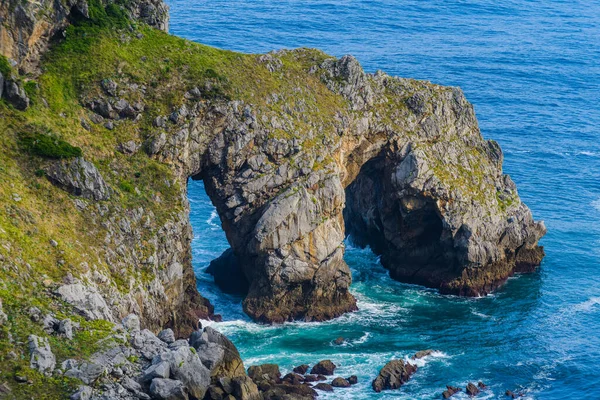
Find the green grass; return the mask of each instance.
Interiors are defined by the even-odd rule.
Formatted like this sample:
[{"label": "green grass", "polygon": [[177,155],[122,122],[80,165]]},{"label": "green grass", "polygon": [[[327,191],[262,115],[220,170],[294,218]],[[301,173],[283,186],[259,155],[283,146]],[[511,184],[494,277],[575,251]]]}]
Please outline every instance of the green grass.
[{"label": "green grass", "polygon": [[53,159],[67,159],[81,156],[82,152],[81,148],[73,146],[58,137],[51,134],[37,133],[23,133],[20,139],[20,141],[25,150],[31,154],[42,157]]}]

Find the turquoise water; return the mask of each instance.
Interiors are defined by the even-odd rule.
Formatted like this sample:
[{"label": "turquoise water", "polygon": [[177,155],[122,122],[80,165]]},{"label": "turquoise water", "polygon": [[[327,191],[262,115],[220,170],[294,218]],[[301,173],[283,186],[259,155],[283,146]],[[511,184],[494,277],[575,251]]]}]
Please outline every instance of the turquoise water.
[{"label": "turquoise water", "polygon": [[[497,139],[505,151],[505,171],[511,175],[536,218],[545,220],[549,232],[543,240],[547,255],[539,273],[515,277],[490,297],[471,299],[441,296],[431,290],[392,281],[369,250],[348,248],[345,259],[353,271],[353,292],[358,299],[360,311],[323,324],[293,323],[280,326],[263,326],[251,323],[241,310],[240,299],[222,294],[202,270],[228,246],[217,216],[200,182],[190,182],[189,196],[192,207],[194,265],[198,274],[200,291],[211,299],[226,321],[215,326],[232,337],[247,365],[274,361],[286,369],[328,357],[340,366],[340,375],[358,374],[360,384],[320,398],[377,399],[381,398],[420,399],[439,398],[446,384],[465,386],[468,381],[482,380],[491,387],[480,398],[504,399],[504,390],[522,391],[530,399],[600,399],[600,6],[599,2],[471,1],[308,1],[171,0],[171,33],[215,46],[247,52],[263,52],[286,47],[315,46],[335,55],[354,54],[371,73],[380,68],[391,74],[460,86],[474,105],[485,137]],[[377,394],[370,389],[370,381],[388,360],[429,348],[440,351],[425,360],[414,378],[399,391]],[[348,339],[344,346],[336,346],[331,343],[340,335]],[[452,398],[467,398],[463,393]]]}]

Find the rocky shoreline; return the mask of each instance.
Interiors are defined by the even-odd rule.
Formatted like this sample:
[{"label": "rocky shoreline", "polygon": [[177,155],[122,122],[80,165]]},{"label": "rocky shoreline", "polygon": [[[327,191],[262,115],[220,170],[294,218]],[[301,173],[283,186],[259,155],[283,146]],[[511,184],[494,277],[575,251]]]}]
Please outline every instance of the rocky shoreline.
[{"label": "rocky shoreline", "polygon": [[[344,389],[358,384],[358,378],[354,375],[348,377],[336,376],[336,365],[330,360],[322,360],[311,366],[307,364],[299,365],[284,376],[276,364],[253,365],[246,369],[238,351],[232,342],[216,330],[208,326],[194,331],[187,339],[177,339],[173,331],[167,327],[156,335],[147,329],[141,329],[139,318],[132,313],[119,324],[114,325],[112,334],[104,339],[103,349],[95,353],[87,360],[66,359],[58,364],[47,339],[33,335],[29,337],[30,367],[49,376],[63,376],[76,379],[84,383],[70,396],[70,400],[151,400],[314,400],[323,392],[339,391],[342,397]],[[419,370],[415,362],[433,355],[433,349],[416,352],[409,360],[393,360],[387,363],[371,383],[374,393],[400,389]],[[42,325],[48,335],[60,335],[71,341],[74,331],[80,328],[67,319],[62,321],[50,314],[43,316],[39,309],[30,309],[29,313],[32,320]],[[475,384],[469,383],[464,390],[471,398],[489,389],[482,381]],[[449,385],[440,395],[446,399],[463,390]],[[28,376],[16,374],[12,377],[19,384],[32,384]],[[514,399],[518,396],[508,389],[505,395]],[[8,388],[3,397],[11,393]]]}]

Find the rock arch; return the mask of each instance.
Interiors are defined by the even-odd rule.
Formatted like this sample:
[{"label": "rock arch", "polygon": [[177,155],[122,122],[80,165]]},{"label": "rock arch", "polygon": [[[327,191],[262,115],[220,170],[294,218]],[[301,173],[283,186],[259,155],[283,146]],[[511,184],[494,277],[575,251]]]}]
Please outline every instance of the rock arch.
[{"label": "rock arch", "polygon": [[[282,112],[270,112],[243,101],[196,102],[175,112],[190,121],[173,136],[156,135],[148,146],[157,157],[174,165],[182,182],[191,177],[204,180],[207,193],[216,207],[231,247],[250,286],[243,307],[253,319],[264,322],[281,322],[294,319],[326,320],[356,309],[356,301],[350,293],[351,274],[343,259],[345,235],[350,233],[360,244],[372,246],[395,279],[427,285],[446,293],[474,296],[490,292],[515,272],[534,269],[544,256],[537,242],[545,232],[544,224],[534,221],[528,208],[520,201],[513,181],[502,173],[502,153],[497,143],[482,139],[473,109],[460,90],[380,74],[365,74],[355,58],[347,56],[338,60],[330,58],[307,68],[309,76],[318,77],[339,106],[323,119],[310,119],[291,108],[304,106],[287,99]],[[264,60],[274,66],[277,53]],[[303,49],[292,54],[303,57]]]}]

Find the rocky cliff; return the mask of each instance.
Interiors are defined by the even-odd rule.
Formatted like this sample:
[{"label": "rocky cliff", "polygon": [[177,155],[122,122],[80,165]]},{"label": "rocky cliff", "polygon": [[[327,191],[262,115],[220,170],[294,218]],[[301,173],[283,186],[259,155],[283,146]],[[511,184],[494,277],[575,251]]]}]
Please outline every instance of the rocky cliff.
[{"label": "rocky cliff", "polygon": [[48,48],[51,42],[59,40],[68,24],[78,18],[97,19],[106,14],[116,14],[125,13],[134,20],[142,22],[159,29],[168,31],[168,7],[160,0],[73,0],[59,1],[47,0],[35,1],[5,0],[0,3],[0,54],[12,60],[13,64],[23,72],[31,73],[36,72],[42,55]]},{"label": "rocky cliff", "polygon": [[[189,209],[186,193],[188,179],[203,179],[232,248],[210,267],[215,276],[237,277],[242,284],[226,288],[244,293],[244,310],[257,321],[326,320],[356,309],[356,302],[349,291],[352,276],[343,258],[345,237],[374,249],[395,279],[427,285],[446,293],[474,296],[488,293],[514,273],[534,270],[544,256],[538,241],[546,231],[519,198],[514,182],[502,172],[502,152],[496,142],[482,139],[473,109],[459,89],[364,71],[353,57],[334,58],[310,48],[252,56],[219,50],[173,37],[153,27],[166,28],[166,7],[155,1],[104,3],[91,1],[74,3],[2,3],[2,71],[27,101],[27,108],[5,95],[0,102],[0,203],[0,297],[3,301],[1,346],[15,354],[2,356],[1,373],[29,367],[26,346],[28,335],[45,335],[30,308],[69,317],[81,325],[69,343],[60,336],[38,344],[54,348],[59,362],[73,357],[86,358],[111,331],[104,321],[117,322],[130,313],[139,315],[142,327],[156,331],[169,325],[179,337],[190,333],[200,318],[216,318],[211,305],[197,292],[191,263]],[[46,385],[55,385],[42,374],[37,379]],[[30,389],[19,387],[19,394],[30,394]],[[50,43],[52,49],[39,58]]]}]

